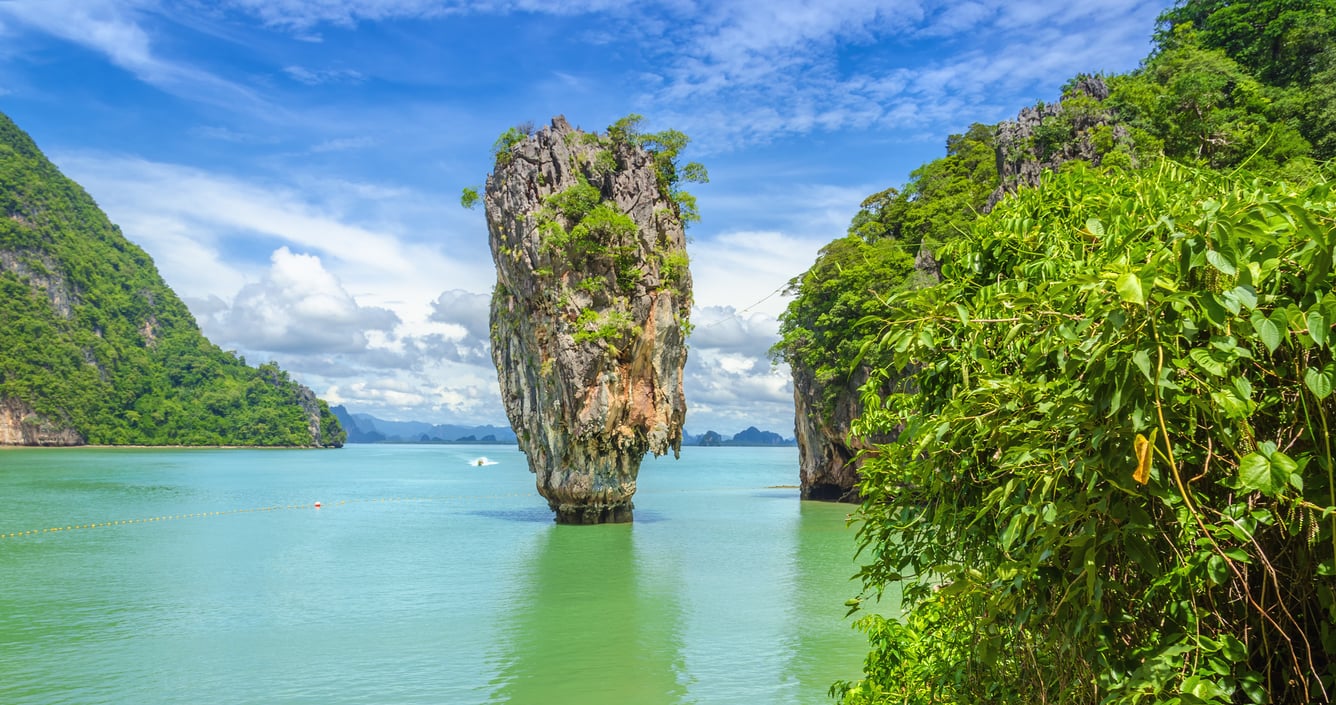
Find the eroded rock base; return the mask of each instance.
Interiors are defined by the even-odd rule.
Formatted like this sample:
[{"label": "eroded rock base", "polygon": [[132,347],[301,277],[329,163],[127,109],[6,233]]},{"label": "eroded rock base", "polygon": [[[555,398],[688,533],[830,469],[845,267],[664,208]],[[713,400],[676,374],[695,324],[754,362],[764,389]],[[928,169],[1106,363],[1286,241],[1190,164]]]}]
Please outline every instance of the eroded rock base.
[{"label": "eroded rock base", "polygon": [[555,513],[555,520],[557,524],[588,525],[615,523],[629,523],[633,521],[633,503],[627,502],[613,505],[584,505],[554,504],[550,505]]}]

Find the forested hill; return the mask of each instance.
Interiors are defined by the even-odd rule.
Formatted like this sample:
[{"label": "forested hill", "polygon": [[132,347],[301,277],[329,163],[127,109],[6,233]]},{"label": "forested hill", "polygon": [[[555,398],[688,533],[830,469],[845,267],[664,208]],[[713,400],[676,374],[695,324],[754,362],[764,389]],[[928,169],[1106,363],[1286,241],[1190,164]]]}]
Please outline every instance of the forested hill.
[{"label": "forested hill", "polygon": [[338,447],[345,434],[326,404],[272,363],[253,368],[205,339],[187,308],[161,278],[148,254],[125,238],[81,187],[61,174],[17,125],[0,113],[0,445],[75,445],[79,444],[216,445]]}]

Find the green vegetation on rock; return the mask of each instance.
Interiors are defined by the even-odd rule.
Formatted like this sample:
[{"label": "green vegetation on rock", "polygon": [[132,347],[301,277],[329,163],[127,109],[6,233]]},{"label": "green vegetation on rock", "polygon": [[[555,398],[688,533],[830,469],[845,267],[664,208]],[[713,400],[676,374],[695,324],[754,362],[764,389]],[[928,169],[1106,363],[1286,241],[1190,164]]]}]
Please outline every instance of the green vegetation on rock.
[{"label": "green vegetation on rock", "polygon": [[328,407],[271,363],[256,369],[204,339],[187,308],[162,280],[148,255],[122,235],[84,191],[55,168],[22,130],[0,114],[0,322],[0,401],[24,403],[50,423],[72,429],[93,444],[309,446],[339,446],[344,434]]},{"label": "green vegetation on rock", "polygon": [[[619,150],[642,149],[651,156],[659,189],[670,197],[673,207],[654,215],[688,223],[699,219],[694,197],[679,188],[681,181],[707,182],[706,168],[695,162],[680,165],[677,158],[690,139],[677,130],[641,134],[639,114],[617,120],[605,133],[570,133],[565,139],[600,148],[588,153],[584,164],[572,165],[576,170],[576,183],[543,198],[543,207],[533,215],[540,238],[541,261],[533,272],[546,281],[549,298],[559,309],[581,302],[570,329],[575,343],[599,342],[615,357],[642,330],[634,325],[627,306],[645,280],[638,226],[630,215],[621,211],[611,193],[610,176],[617,170]],[[686,249],[671,247],[662,239],[650,254],[658,265],[658,289],[670,287],[684,294],[689,293],[689,260]],[[531,127],[510,128],[498,139],[494,150],[498,166],[506,165],[511,148],[533,132]],[[461,198],[462,206],[473,207],[479,201],[476,189],[466,187]],[[583,273],[573,281],[571,273]]]},{"label": "green vegetation on rock", "polygon": [[[862,594],[850,603],[871,643],[862,678],[831,688],[844,703],[1239,703],[1332,702],[1336,693],[1336,454],[1331,439],[1336,416],[1336,198],[1331,164],[1336,118],[1333,2],[1189,0],[1162,15],[1154,53],[1134,73],[1072,79],[1060,105],[1038,106],[996,129],[978,126],[950,143],[948,155],[915,171],[909,185],[870,196],[845,236],[827,246],[811,270],[795,282],[778,353],[819,380],[814,394],[828,412],[860,366],[869,373],[851,430],[871,445],[860,466]],[[891,591],[903,593],[896,620],[864,608]],[[1001,174],[986,162],[994,148]],[[924,276],[937,265],[941,281]]]}]

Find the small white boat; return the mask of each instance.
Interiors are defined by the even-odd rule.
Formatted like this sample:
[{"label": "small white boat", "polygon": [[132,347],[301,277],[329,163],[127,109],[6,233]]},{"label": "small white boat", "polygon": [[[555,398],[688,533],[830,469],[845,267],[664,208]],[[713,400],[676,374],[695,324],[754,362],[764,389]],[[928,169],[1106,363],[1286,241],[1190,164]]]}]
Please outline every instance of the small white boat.
[{"label": "small white boat", "polygon": [[485,456],[481,456],[468,462],[469,464],[477,467],[495,465],[498,463],[491,460]]}]

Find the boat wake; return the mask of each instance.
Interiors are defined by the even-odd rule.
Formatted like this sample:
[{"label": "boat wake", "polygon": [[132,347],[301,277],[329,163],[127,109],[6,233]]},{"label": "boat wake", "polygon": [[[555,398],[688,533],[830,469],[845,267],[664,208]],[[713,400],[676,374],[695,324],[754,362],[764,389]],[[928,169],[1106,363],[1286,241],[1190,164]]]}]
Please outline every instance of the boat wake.
[{"label": "boat wake", "polygon": [[481,456],[469,461],[468,464],[472,466],[489,466],[499,464],[495,461],[491,460],[485,456]]}]

